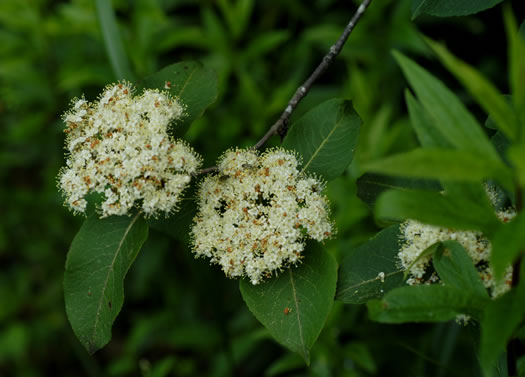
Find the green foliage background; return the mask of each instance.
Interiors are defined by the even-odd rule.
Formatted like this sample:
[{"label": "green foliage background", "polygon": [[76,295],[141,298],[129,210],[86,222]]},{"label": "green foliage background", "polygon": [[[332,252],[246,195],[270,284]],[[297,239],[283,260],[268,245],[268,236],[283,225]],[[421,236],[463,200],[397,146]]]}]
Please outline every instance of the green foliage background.
[{"label": "green foliage background", "polygon": [[[383,325],[368,321],[365,306],[335,304],[325,327],[311,353],[311,366],[307,369],[300,357],[279,346],[245,307],[236,284],[203,260],[194,260],[187,247],[183,231],[177,241],[151,229],[155,236],[149,238],[125,281],[126,303],[114,326],[111,344],[90,357],[74,336],[65,315],[62,284],[66,252],[83,219],[68,213],[56,188],[56,174],[64,163],[61,114],[68,108],[71,98],[84,94],[90,100],[116,78],[105,50],[94,1],[10,0],[0,2],[0,272],[0,376],[385,376],[480,376],[475,353],[479,336],[477,329],[449,323],[433,325]],[[140,79],[172,63],[188,59],[201,61],[219,75],[219,95],[214,105],[192,125],[185,138],[205,157],[205,166],[211,166],[225,148],[254,145],[278,116],[297,87],[313,69],[356,9],[345,1],[319,0],[308,2],[297,0],[238,1],[137,0],[113,1],[126,53],[130,59],[130,71]],[[431,53],[417,34],[418,29],[436,40],[445,40],[451,50],[481,71],[506,94],[506,60],[501,6],[476,15],[457,18],[422,17],[410,20],[411,0],[374,1],[335,63],[303,101],[293,118],[325,99],[336,97],[350,98],[364,123],[355,160],[345,174],[329,184],[328,191],[339,233],[337,238],[325,245],[337,260],[379,230],[367,205],[357,198],[356,180],[359,166],[380,157],[414,148],[417,142],[407,118],[403,94],[406,83],[390,52],[394,48],[414,58],[448,84],[469,104],[470,98],[436,61],[427,59]],[[470,109],[484,122],[483,112],[473,105]]]}]

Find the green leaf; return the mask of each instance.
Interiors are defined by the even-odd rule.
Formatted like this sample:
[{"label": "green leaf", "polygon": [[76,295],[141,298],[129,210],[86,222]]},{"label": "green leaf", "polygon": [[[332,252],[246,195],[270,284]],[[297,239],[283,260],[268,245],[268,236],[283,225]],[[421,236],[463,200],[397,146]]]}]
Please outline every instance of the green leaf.
[{"label": "green leaf", "polygon": [[322,103],[315,107],[293,123],[282,144],[284,148],[296,150],[303,158],[303,170],[322,175],[326,180],[330,180],[342,174],[352,161],[358,138],[361,122],[350,101],[339,99],[332,99]]},{"label": "green leaf", "polygon": [[408,152],[390,156],[382,159],[368,162],[362,165],[362,169],[368,172],[386,174],[405,177],[432,179],[451,181],[468,182],[479,182],[485,179],[494,178],[507,187],[512,187],[512,171],[499,160],[493,160],[467,151],[461,150],[430,148],[420,148]]},{"label": "green leaf", "polygon": [[474,319],[479,319],[487,301],[471,295],[466,292],[450,287],[439,285],[421,285],[419,286],[408,286],[397,288],[391,291],[381,300],[375,300],[369,301],[367,305],[370,319],[380,322],[387,323],[424,322],[438,322],[447,321],[453,319],[460,314],[464,314],[471,315]]},{"label": "green leaf", "polygon": [[105,45],[114,74],[118,80],[122,80],[135,81],[135,77],[132,71],[131,72],[129,61],[124,48],[114,12],[110,0],[97,0],[95,1],[98,19]]},{"label": "green leaf", "polygon": [[132,217],[119,217],[115,216],[99,219],[96,214],[88,217],[73,240],[67,258],[64,279],[64,292],[67,315],[75,334],[89,353],[93,353],[108,343],[111,338],[111,327],[121,308],[124,300],[123,283],[126,274],[137,255],[148,234],[147,224],[140,212]]},{"label": "green leaf", "polygon": [[201,116],[207,107],[215,102],[218,93],[217,84],[217,77],[214,71],[205,67],[200,62],[189,61],[172,64],[166,67],[154,74],[145,78],[141,83],[141,88],[156,88],[164,90],[169,86],[169,91],[173,96],[178,97],[186,108],[185,110],[186,116],[176,124],[173,128],[172,132],[175,137],[182,137],[187,131],[194,120]]},{"label": "green leaf", "polygon": [[480,276],[473,263],[472,259],[467,253],[465,249],[457,241],[444,241],[436,250],[433,257],[433,265],[439,276],[445,285],[471,294],[477,296],[482,299],[489,299],[487,291],[484,286]]},{"label": "green leaf", "polygon": [[475,69],[453,55],[442,45],[427,38],[425,38],[426,43],[430,46],[445,66],[462,84],[472,95],[476,101],[489,115],[497,125],[500,130],[505,133],[510,140],[516,139],[518,128],[518,121],[514,110],[497,88]]},{"label": "green leaf", "polygon": [[405,190],[410,189],[418,189],[432,191],[441,191],[442,189],[441,185],[436,180],[428,180],[417,178],[411,178],[397,177],[371,173],[366,173],[357,180],[357,196],[372,208],[380,194],[388,190],[393,189]]},{"label": "green leaf", "polygon": [[503,1],[504,0],[412,0],[412,20],[422,14],[427,14],[440,17],[463,16],[477,13],[492,7]]},{"label": "green leaf", "polygon": [[500,160],[497,153],[474,116],[469,112],[452,91],[445,87],[442,82],[437,79],[417,64],[397,51],[393,51],[394,56],[421,103],[432,119],[434,124],[442,135],[455,147],[458,149],[467,151],[484,158],[496,161]]},{"label": "green leaf", "polygon": [[441,134],[434,124],[432,118],[421,104],[416,100],[408,89],[405,92],[405,98],[409,113],[411,123],[422,146],[425,147],[433,147],[452,148],[452,144]]},{"label": "green leaf", "polygon": [[486,206],[483,202],[466,201],[460,195],[448,196],[436,192],[418,191],[414,190],[408,191],[391,190],[381,195],[376,204],[376,216],[381,218],[402,220],[407,219],[411,219],[418,220],[424,223],[462,230],[480,230],[488,234],[494,229],[498,227],[500,223],[498,219],[491,208]]},{"label": "green leaf", "polygon": [[509,79],[514,107],[518,114],[522,129],[525,128],[525,36],[520,32],[525,29],[523,22],[519,32],[516,21],[512,12],[512,8],[509,3],[509,6],[504,7],[504,18],[508,44],[508,65]]},{"label": "green leaf", "polygon": [[490,261],[494,272],[494,277],[498,280],[502,278],[506,269],[518,258],[520,254],[525,255],[525,212],[522,212],[508,223],[500,225],[497,231],[491,239],[492,249],[490,257]]},{"label": "green leaf", "polygon": [[489,304],[484,312],[483,318],[481,322],[480,358],[483,369],[487,371],[492,368],[502,353],[505,352],[505,348],[509,340],[518,332],[520,324],[522,324],[525,317],[525,281],[522,276],[525,276],[525,264],[522,262],[520,274],[522,278],[518,287],[493,301]]},{"label": "green leaf", "polygon": [[400,234],[399,229],[399,225],[392,225],[378,233],[377,235],[362,245],[354,249],[349,251],[342,261],[339,270],[339,277],[337,288],[336,299],[348,304],[360,304],[365,303],[370,299],[383,297],[384,293],[403,284],[403,270],[400,270],[398,266],[399,238]]},{"label": "green leaf", "polygon": [[337,276],[337,263],[332,256],[320,248],[316,247],[309,247],[301,264],[296,267],[292,267],[283,272],[277,277],[258,285],[252,285],[249,281],[241,280],[240,289],[244,300],[251,311],[277,341],[303,357],[308,365],[310,358],[310,351],[320,332],[330,311],[334,298]]}]

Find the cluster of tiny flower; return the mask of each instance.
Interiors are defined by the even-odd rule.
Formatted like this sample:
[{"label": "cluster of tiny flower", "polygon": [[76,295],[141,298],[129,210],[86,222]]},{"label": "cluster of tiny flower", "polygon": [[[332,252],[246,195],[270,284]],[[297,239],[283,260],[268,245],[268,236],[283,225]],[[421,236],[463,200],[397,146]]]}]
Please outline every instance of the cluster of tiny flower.
[{"label": "cluster of tiny flower", "polygon": [[[481,232],[471,231],[460,231],[431,225],[427,225],[415,220],[407,220],[401,226],[401,249],[398,255],[402,267],[409,270],[409,278],[406,282],[411,285],[439,282],[439,278],[435,272],[431,273],[429,269],[432,256],[421,256],[422,252],[434,243],[442,241],[453,240],[461,244],[472,259],[474,264],[479,272],[481,279],[493,298],[497,297],[509,290],[512,278],[512,265],[507,268],[504,278],[499,282],[493,279],[492,272],[489,262],[491,250],[491,245],[489,241]],[[514,210],[497,211],[498,218],[504,222],[510,221],[516,214]]]},{"label": "cluster of tiny flower", "polygon": [[191,176],[200,166],[201,160],[191,148],[181,141],[172,139],[167,132],[169,124],[183,115],[183,108],[179,102],[167,93],[156,90],[145,90],[141,96],[133,96],[133,87],[127,83],[120,83],[106,88],[97,102],[91,103],[83,99],[75,99],[73,107],[64,117],[67,127],[66,147],[68,154],[66,165],[59,174],[59,186],[66,196],[66,202],[74,212],[85,212],[87,203],[84,197],[91,192],[103,193],[104,200],[101,206],[101,216],[126,215],[133,206],[142,208],[146,216],[157,216],[160,212],[169,213],[175,209],[181,193],[190,180]]},{"label": "cluster of tiny flower", "polygon": [[323,183],[315,177],[305,175],[297,170],[298,162],[295,155],[282,149],[272,149],[260,155],[257,151],[234,149],[226,152],[219,161],[217,174],[206,177],[200,185],[198,201],[199,212],[194,219],[192,230],[193,252],[198,256],[210,257],[212,262],[220,265],[227,276],[232,277],[248,276],[252,284],[257,284],[266,277],[288,265],[298,263],[304,248],[305,238],[309,237],[318,241],[331,237],[334,230],[329,218],[329,207],[326,197],[321,194]]}]

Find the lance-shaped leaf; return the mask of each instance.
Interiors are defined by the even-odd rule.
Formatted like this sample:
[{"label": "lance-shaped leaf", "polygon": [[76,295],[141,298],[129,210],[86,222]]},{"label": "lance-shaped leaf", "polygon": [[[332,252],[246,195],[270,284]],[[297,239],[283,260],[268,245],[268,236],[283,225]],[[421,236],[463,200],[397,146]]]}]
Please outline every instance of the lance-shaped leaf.
[{"label": "lance-shaped leaf", "polygon": [[494,160],[480,156],[468,151],[460,150],[433,148],[420,148],[409,152],[393,155],[388,157],[363,164],[362,169],[369,172],[406,177],[430,179],[435,179],[447,181],[479,182],[485,179],[494,178],[507,187],[512,187],[512,171],[499,160]]},{"label": "lance-shaped leaf", "polygon": [[387,323],[424,322],[438,322],[447,321],[453,319],[460,314],[470,315],[478,321],[481,317],[481,313],[488,301],[452,287],[437,285],[422,285],[418,286],[408,286],[397,288],[391,291],[381,300],[372,300],[367,303],[370,319],[380,322]]},{"label": "lance-shaped leaf", "polygon": [[352,161],[360,130],[361,120],[355,111],[350,101],[339,99],[332,99],[322,103],[306,113],[292,125],[282,144],[284,148],[296,150],[302,157],[302,169],[323,176],[326,180],[330,180],[342,174]]},{"label": "lance-shaped leaf", "polygon": [[432,147],[453,148],[452,144],[441,134],[439,130],[434,124],[432,118],[425,109],[414,97],[408,89],[405,92],[405,98],[410,118],[411,123],[422,146],[425,147]]},{"label": "lance-shaped leaf", "polygon": [[391,190],[381,195],[376,204],[376,216],[381,218],[401,220],[408,219],[418,220],[424,223],[457,229],[466,230],[480,230],[489,235],[493,230],[499,226],[500,222],[491,208],[486,206],[482,200],[478,203],[470,200],[466,201],[459,196],[448,196],[433,192],[411,190],[407,191]]},{"label": "lance-shaped leaf", "polygon": [[[520,323],[522,324],[525,317],[525,282],[522,277],[520,284],[515,288],[509,292],[493,301],[488,305],[484,313],[481,325],[480,359],[482,365],[485,370],[489,370],[503,353],[508,342],[519,330]],[[520,274],[523,277],[525,273],[525,264],[522,262]]]},{"label": "lance-shaped leaf", "polygon": [[516,139],[518,128],[518,121],[514,110],[495,86],[490,82],[479,72],[474,68],[452,55],[444,46],[429,39],[425,38],[426,43],[431,47],[441,61],[447,68],[462,84],[472,95],[476,101],[491,117],[501,131],[511,140]]},{"label": "lance-shaped leaf", "polygon": [[397,257],[399,250],[399,225],[393,225],[383,230],[370,240],[364,244],[350,251],[343,259],[339,270],[336,299],[352,304],[362,304],[373,298],[379,298],[392,289],[403,284],[403,271],[399,267],[399,262]]},{"label": "lance-shaped leaf", "polygon": [[490,259],[494,273],[495,279],[501,279],[503,276],[506,269],[510,265],[521,255],[525,255],[525,212],[522,212],[508,223],[501,225],[491,238],[492,249]]},{"label": "lance-shaped leaf", "polygon": [[96,0],[95,2],[98,19],[107,53],[114,73],[118,80],[134,80],[134,75],[130,67],[129,61],[124,48],[111,1],[103,0]]},{"label": "lance-shaped leaf", "polygon": [[465,249],[458,242],[452,241],[444,241],[436,250],[433,257],[433,265],[443,283],[448,286],[464,291],[484,299],[489,299],[488,294],[479,274],[474,265],[472,259],[467,253]]},{"label": "lance-shaped leaf", "polygon": [[443,83],[413,61],[398,52],[394,51],[394,56],[421,103],[432,119],[434,124],[445,138],[455,147],[462,150],[468,151],[474,154],[487,159],[498,161],[499,158],[497,153],[482,129],[480,124],[461,102],[454,93],[447,88]]},{"label": "lance-shaped leaf", "polygon": [[508,44],[508,59],[509,65],[508,69],[509,75],[509,83],[511,88],[514,107],[518,113],[518,117],[521,123],[521,128],[525,127],[525,36],[523,32],[525,28],[522,22],[519,33],[512,7],[508,6],[504,8],[504,18]]},{"label": "lance-shaped leaf", "polygon": [[503,1],[504,0],[427,0],[412,0],[412,20],[422,14],[427,14],[440,17],[461,16],[477,13],[490,8]]},{"label": "lance-shaped leaf", "polygon": [[388,190],[393,189],[405,190],[412,189],[418,189],[432,191],[441,191],[442,188],[438,181],[425,179],[405,177],[398,177],[372,173],[366,173],[357,180],[357,196],[372,208],[380,194]]},{"label": "lance-shaped leaf", "polygon": [[303,357],[308,365],[310,358],[310,350],[322,329],[329,313],[333,302],[336,288],[337,272],[337,263],[332,256],[320,248],[309,245],[302,263],[296,267],[291,267],[283,272],[278,276],[258,285],[252,285],[248,280],[241,280],[240,289],[244,300],[251,311],[277,341]]},{"label": "lance-shaped leaf", "polygon": [[217,86],[217,77],[214,71],[205,67],[199,62],[189,61],[170,65],[152,75],[147,77],[140,83],[142,88],[157,88],[161,90],[167,90],[174,96],[179,98],[185,107],[185,117],[178,121],[172,130],[172,134],[176,137],[180,137],[185,134],[194,120],[201,116],[205,109],[216,100],[218,91]]},{"label": "lance-shaped leaf", "polygon": [[140,212],[132,217],[116,216],[100,219],[95,214],[88,217],[73,240],[67,257],[64,281],[64,290],[67,315],[75,334],[89,353],[93,353],[108,343],[111,338],[111,327],[121,308],[124,300],[123,283],[126,274],[137,255],[148,234],[147,224]]}]

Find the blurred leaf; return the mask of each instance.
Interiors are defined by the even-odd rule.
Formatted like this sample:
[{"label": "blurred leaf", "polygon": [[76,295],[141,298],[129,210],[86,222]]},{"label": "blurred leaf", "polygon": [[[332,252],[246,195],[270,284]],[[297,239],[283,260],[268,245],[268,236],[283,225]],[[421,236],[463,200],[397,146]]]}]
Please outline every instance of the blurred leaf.
[{"label": "blurred leaf", "polygon": [[110,0],[95,0],[96,7],[99,23],[110,62],[117,80],[122,80],[135,81],[135,77],[130,67],[129,61],[124,48],[121,38],[115,15]]},{"label": "blurred leaf", "polygon": [[525,187],[525,139],[520,143],[511,145],[507,150],[507,156],[511,164],[514,168],[514,172],[517,179],[522,188]]},{"label": "blurred leaf", "polygon": [[490,303],[485,310],[481,324],[480,358],[483,369],[487,371],[491,369],[505,349],[508,342],[518,329],[525,317],[525,281],[522,276],[525,276],[525,263],[521,263],[521,269],[520,274],[522,278],[518,286]]},{"label": "blurred leaf", "polygon": [[463,16],[477,13],[492,7],[503,1],[504,0],[412,0],[412,20],[422,14],[427,14],[440,17]]},{"label": "blurred leaf", "polygon": [[371,207],[375,204],[375,202],[381,193],[390,189],[397,189],[401,190],[406,189],[418,189],[432,191],[441,191],[442,188],[438,181],[415,178],[398,177],[371,173],[366,173],[357,180],[358,194],[357,192],[358,197]]},{"label": "blurred leaf", "polygon": [[418,286],[408,286],[397,288],[391,291],[381,300],[375,300],[369,301],[367,305],[370,319],[380,322],[385,323],[428,322],[438,322],[447,321],[453,319],[460,314],[464,314],[471,315],[474,319],[479,320],[483,309],[486,305],[488,300],[484,300],[465,292],[452,287],[437,285],[420,285]]},{"label": "blurred leaf", "polygon": [[286,30],[278,30],[276,31],[268,32],[255,37],[246,48],[242,52],[242,61],[245,63],[261,58],[264,55],[272,51],[290,38],[290,32]]},{"label": "blurred leaf", "polygon": [[275,377],[294,370],[299,369],[304,367],[304,362],[298,354],[292,353],[287,353],[277,360],[272,363],[265,371],[264,376],[267,377]]},{"label": "blurred leaf", "polygon": [[507,187],[512,187],[512,172],[500,161],[485,158],[467,151],[435,148],[420,148],[415,150],[400,154],[390,156],[380,160],[372,161],[362,165],[362,169],[374,173],[388,174],[396,176],[453,181],[480,182],[485,179],[492,178],[496,179]]},{"label": "blurred leaf", "polygon": [[448,51],[444,45],[435,42],[428,38],[425,38],[426,43],[430,46],[444,65],[462,84],[472,95],[480,106],[484,109],[497,125],[500,130],[512,141],[517,137],[518,127],[518,122],[513,108],[507,102],[504,97],[495,86],[484,77],[479,71],[457,58]]},{"label": "blurred leaf", "polygon": [[522,212],[509,222],[500,226],[491,239],[492,249],[490,257],[490,261],[493,269],[494,277],[498,280],[502,278],[506,269],[518,258],[520,254],[525,255],[525,212]]},{"label": "blurred leaf", "polygon": [[293,123],[282,144],[283,148],[296,150],[303,158],[302,170],[319,174],[328,181],[342,174],[352,161],[360,130],[361,120],[354,110],[351,102],[340,99],[333,99],[324,102],[315,107]]},{"label": "blurred leaf", "polygon": [[250,310],[277,341],[303,357],[308,365],[310,361],[310,350],[320,333],[331,308],[335,293],[337,278],[337,265],[335,259],[329,254],[320,248],[311,244],[306,252],[302,263],[296,267],[292,266],[278,276],[258,285],[252,285],[248,280],[241,280],[240,287],[243,298]]},{"label": "blurred leaf", "polygon": [[433,123],[433,121],[431,117],[425,109],[414,97],[407,88],[405,91],[405,98],[412,126],[417,134],[418,139],[423,147],[434,147],[451,148],[452,144],[444,137]]},{"label": "blurred leaf", "polygon": [[96,214],[88,217],[73,240],[67,257],[64,278],[64,292],[67,315],[75,334],[89,353],[93,353],[108,343],[111,337],[111,327],[121,308],[124,300],[123,283],[126,274],[137,255],[148,234],[147,224],[140,212],[132,217],[123,216],[119,217],[115,216],[99,219]]},{"label": "blurred leaf", "polygon": [[345,345],[344,350],[345,355],[361,368],[367,372],[371,374],[375,374],[378,368],[371,351],[365,342],[353,342]]},{"label": "blurred leaf", "polygon": [[475,267],[471,258],[461,244],[455,241],[443,241],[434,253],[433,260],[433,265],[438,274],[445,286],[449,286],[468,293],[483,299],[488,299],[489,297],[478,272]]},{"label": "blurred leaf", "polygon": [[153,75],[147,77],[140,83],[142,88],[157,88],[163,90],[169,89],[170,93],[181,100],[182,104],[186,106],[185,113],[187,114],[182,120],[178,121],[172,131],[175,137],[182,137],[188,130],[192,122],[202,114],[208,106],[215,102],[217,95],[217,78],[214,72],[197,62],[188,61],[169,65]]},{"label": "blurred leaf", "polygon": [[414,190],[408,191],[391,190],[381,195],[376,204],[376,216],[389,219],[413,219],[429,224],[461,230],[480,230],[488,234],[494,229],[498,227],[500,223],[490,206],[486,206],[480,201],[478,206],[476,202],[470,201],[466,201],[460,196],[448,196],[436,192],[418,191]]},{"label": "blurred leaf", "polygon": [[392,225],[378,233],[377,235],[362,245],[346,253],[342,261],[339,269],[336,299],[348,304],[360,304],[365,303],[373,298],[379,298],[392,289],[399,286],[403,283],[403,270],[399,269],[398,265],[399,239],[400,234],[399,229],[399,225]]},{"label": "blurred leaf", "polygon": [[394,56],[421,103],[433,120],[433,124],[437,127],[440,132],[452,145],[459,149],[467,151],[494,161],[499,161],[499,157],[478,122],[459,100],[454,93],[444,86],[442,82],[433,76],[417,64],[397,51],[393,51]]},{"label": "blurred leaf", "polygon": [[523,129],[525,128],[525,35],[520,31],[525,30],[523,22],[519,32],[515,17],[512,12],[512,9],[509,3],[504,9],[504,19],[507,38],[508,63],[509,81],[513,102]]}]

